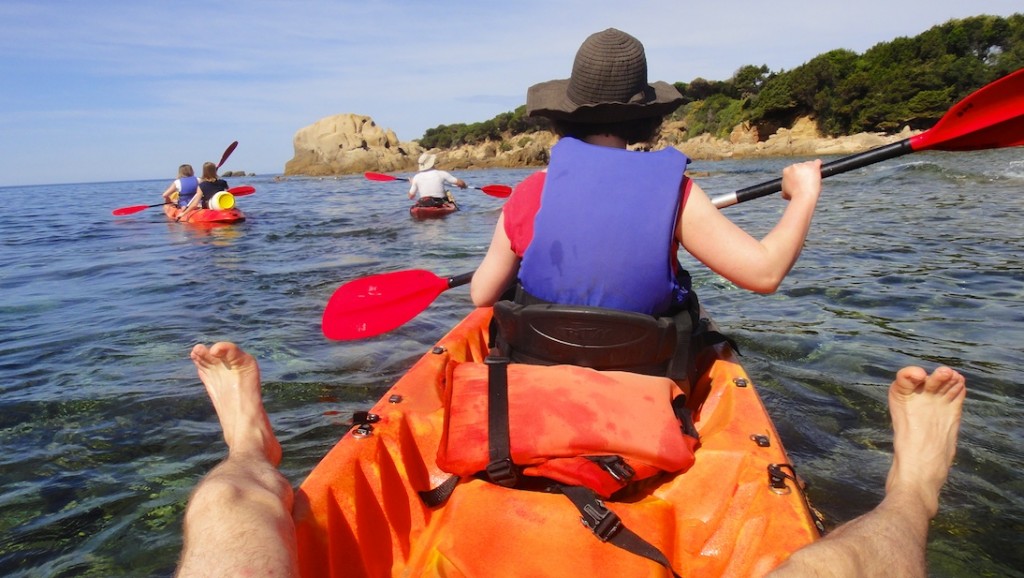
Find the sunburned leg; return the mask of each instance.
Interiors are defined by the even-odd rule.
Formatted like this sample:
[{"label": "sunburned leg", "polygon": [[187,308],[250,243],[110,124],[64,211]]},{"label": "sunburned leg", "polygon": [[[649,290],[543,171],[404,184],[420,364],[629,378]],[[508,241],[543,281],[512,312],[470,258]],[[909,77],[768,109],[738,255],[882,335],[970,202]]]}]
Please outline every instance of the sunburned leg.
[{"label": "sunburned leg", "polygon": [[889,391],[889,405],[894,431],[894,457],[886,485],[886,495],[880,505],[870,512],[840,527],[821,540],[797,552],[785,563],[769,575],[773,578],[794,576],[809,577],[865,577],[882,576],[926,577],[925,552],[929,522],[938,512],[939,491],[945,482],[955,454],[962,404],[966,394],[965,380],[960,374],[947,367],[940,367],[930,375],[920,367],[906,367],[899,371]]},{"label": "sunburned leg", "polygon": [[294,526],[291,516],[293,489],[277,469],[282,453],[262,403],[259,368],[255,359],[234,344],[221,342],[209,347],[197,344],[190,355],[214,405],[228,448],[228,456],[201,481],[191,496],[185,515],[183,552],[177,573],[179,577],[256,575],[265,576],[296,576],[298,572]]}]

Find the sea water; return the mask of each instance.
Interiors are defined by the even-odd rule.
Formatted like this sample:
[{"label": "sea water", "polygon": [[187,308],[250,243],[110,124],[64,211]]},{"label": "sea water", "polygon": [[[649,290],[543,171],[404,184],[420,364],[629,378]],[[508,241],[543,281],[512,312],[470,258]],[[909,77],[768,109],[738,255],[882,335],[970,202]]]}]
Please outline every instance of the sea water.
[{"label": "sea water", "polygon": [[[170,576],[180,551],[182,514],[191,489],[225,454],[221,431],[187,352],[197,342],[236,341],[260,360],[267,409],[285,452],[282,471],[296,487],[346,430],[352,412],[366,408],[472,308],[465,286],[442,293],[427,310],[394,332],[358,342],[329,342],[319,329],[325,303],[341,284],[366,275],[419,267],[445,277],[473,270],[485,253],[503,201],[472,189],[454,191],[462,211],[437,220],[415,221],[409,216],[405,182],[370,182],[359,176],[304,178],[269,176],[230,179],[230,186],[253,185],[257,193],[235,199],[249,219],[238,225],[204,228],[169,222],[158,208],[119,218],[110,214],[117,207],[156,203],[168,180],[0,188],[0,537],[0,576]],[[895,370],[904,365],[951,365],[966,375],[969,387],[956,461],[931,530],[928,556],[931,576],[1024,576],[1024,407],[1020,374],[1024,350],[1024,149],[971,153],[918,153],[828,179],[802,257],[776,294],[758,295],[740,290],[684,255],[703,305],[738,343],[747,367],[816,506],[833,526],[867,511],[880,500],[891,457],[891,429],[884,400]],[[712,197],[774,178],[791,159],[695,161],[697,180]],[[785,204],[777,195],[723,209],[732,219],[759,237],[773,228]],[[454,171],[471,185],[515,184],[531,170]]]}]

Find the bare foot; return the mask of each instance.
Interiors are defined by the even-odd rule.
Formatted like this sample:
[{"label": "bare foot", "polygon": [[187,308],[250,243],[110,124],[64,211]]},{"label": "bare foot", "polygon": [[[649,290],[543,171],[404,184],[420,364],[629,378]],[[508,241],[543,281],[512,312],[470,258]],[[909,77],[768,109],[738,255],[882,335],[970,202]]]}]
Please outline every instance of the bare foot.
[{"label": "bare foot", "polygon": [[259,368],[256,359],[233,343],[219,342],[208,348],[202,344],[195,345],[190,355],[212,401],[223,431],[230,453],[260,453],[275,467],[280,463],[282,452],[280,444],[274,435],[270,422],[262,403]]},{"label": "bare foot", "polygon": [[963,402],[966,395],[965,380],[961,374],[947,367],[938,367],[930,376],[923,368],[910,366],[900,370],[889,390],[889,405],[894,431],[894,457],[886,485],[887,493],[901,490],[916,493],[923,502],[932,517],[937,513],[939,492],[946,480],[954,458]]}]

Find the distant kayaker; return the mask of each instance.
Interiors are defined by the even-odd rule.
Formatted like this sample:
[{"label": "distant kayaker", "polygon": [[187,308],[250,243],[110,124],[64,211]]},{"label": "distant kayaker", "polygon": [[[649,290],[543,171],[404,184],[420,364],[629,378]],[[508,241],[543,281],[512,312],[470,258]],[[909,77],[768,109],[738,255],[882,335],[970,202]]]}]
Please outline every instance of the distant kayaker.
[{"label": "distant kayaker", "polygon": [[217,165],[212,162],[205,162],[203,166],[202,176],[198,181],[198,190],[201,194],[194,196],[176,220],[185,220],[190,213],[200,208],[209,208],[209,203],[215,194],[219,192],[228,190],[228,183],[219,177],[217,171]]},{"label": "distant kayaker", "polygon": [[186,207],[194,197],[197,191],[199,182],[194,175],[194,170],[190,164],[181,164],[178,170],[178,176],[168,187],[162,194],[165,204],[175,204],[180,207]]},{"label": "distant kayaker", "polygon": [[424,152],[418,159],[419,172],[410,179],[411,185],[408,194],[409,199],[414,199],[418,194],[417,206],[432,207],[439,207],[451,201],[444,186],[451,184],[463,189],[467,188],[467,184],[461,179],[455,177],[448,172],[435,168],[436,155]]},{"label": "distant kayaker", "polygon": [[614,28],[590,35],[577,52],[570,79],[548,81],[528,88],[526,114],[549,119],[561,140],[551,149],[548,169],[531,175],[518,185],[502,209],[488,252],[472,279],[471,296],[477,306],[493,305],[515,281],[533,299],[562,304],[611,308],[663,316],[688,306],[689,282],[676,256],[679,245],[716,273],[740,287],[760,293],[774,293],[796,261],[806,238],[821,189],[820,160],[793,164],[783,171],[782,196],[789,202],[776,226],[760,242],[727,218],[713,204],[703,190],[684,173],[690,159],[672,147],[654,152],[628,151],[628,145],[653,141],[664,118],[684,102],[677,88],[665,82],[648,83],[644,46],[635,38]]},{"label": "distant kayaker", "polygon": [[[227,457],[196,485],[185,512],[182,553],[176,574],[178,578],[205,576],[299,576],[295,526],[291,513],[295,495],[289,481],[277,470],[283,454],[262,401],[258,361],[233,343],[223,342],[210,346],[196,345],[190,354],[217,414],[228,449]],[[886,483],[886,496],[878,507],[798,551],[769,576],[775,578],[822,576],[858,578],[925,577],[925,549],[929,522],[937,513],[939,496],[953,462],[966,387],[963,376],[948,367],[939,367],[930,374],[918,366],[900,369],[889,389],[888,401],[893,427],[893,459]]]}]

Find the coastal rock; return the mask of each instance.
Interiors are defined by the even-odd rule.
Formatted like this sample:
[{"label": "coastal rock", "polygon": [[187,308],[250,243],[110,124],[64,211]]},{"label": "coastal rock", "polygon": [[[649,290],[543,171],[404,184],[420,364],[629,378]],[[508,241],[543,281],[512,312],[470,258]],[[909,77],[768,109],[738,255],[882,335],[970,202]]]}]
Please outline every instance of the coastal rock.
[{"label": "coastal rock", "polygon": [[[416,159],[425,150],[416,142],[400,142],[392,130],[379,127],[370,117],[353,114],[341,114],[323,119],[298,131],[294,139],[295,157],[286,164],[284,175],[305,175],[320,176],[374,171],[385,172],[411,172],[416,170]],[[685,121],[666,121],[655,144],[652,149],[674,147],[695,160],[714,160],[731,158],[782,157],[817,157],[829,155],[849,155],[908,138],[920,132],[904,129],[900,134],[863,133],[838,138],[822,137],[814,118],[804,117],[797,120],[792,127],[779,129],[765,140],[760,140],[757,128],[746,123],[736,126],[726,139],[706,134],[691,138],[686,137]],[[545,131],[507,136],[503,140],[430,151],[438,156],[437,167],[451,171],[484,168],[521,168],[547,165],[550,147],[558,140],[555,134]]]},{"label": "coastal rock", "polygon": [[898,134],[864,133],[840,137],[822,137],[815,121],[807,116],[797,120],[792,128],[781,128],[764,140],[758,140],[756,128],[740,125],[733,129],[728,141],[706,134],[680,141],[677,136],[662,134],[660,145],[665,146],[674,146],[694,160],[713,160],[729,158],[790,157],[815,157],[831,155],[849,155],[901,140],[920,133],[906,128]]},{"label": "coastal rock", "polygon": [[464,145],[451,149],[437,149],[430,151],[438,156],[437,167],[448,170],[480,168],[518,168],[547,165],[550,148],[557,142],[557,138],[553,133],[541,131],[527,134],[516,135],[499,142],[489,142],[478,145]]},{"label": "coastal rock", "polygon": [[734,145],[755,145],[758,141],[758,130],[747,122],[744,122],[734,128],[730,134],[729,142]]},{"label": "coastal rock", "polygon": [[357,173],[367,171],[380,171],[385,172],[415,170],[417,157],[423,151],[416,142],[401,143],[393,130],[380,128],[369,116],[345,113],[325,118],[299,130],[293,139],[294,157],[286,163],[284,175],[311,175],[316,176]]}]

